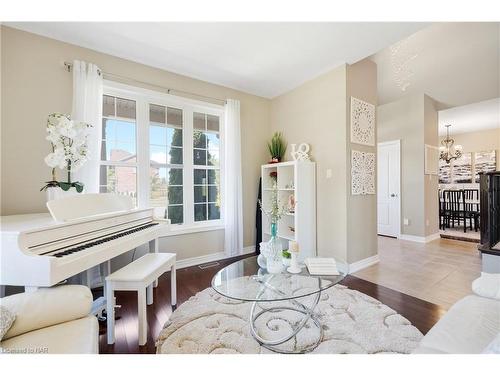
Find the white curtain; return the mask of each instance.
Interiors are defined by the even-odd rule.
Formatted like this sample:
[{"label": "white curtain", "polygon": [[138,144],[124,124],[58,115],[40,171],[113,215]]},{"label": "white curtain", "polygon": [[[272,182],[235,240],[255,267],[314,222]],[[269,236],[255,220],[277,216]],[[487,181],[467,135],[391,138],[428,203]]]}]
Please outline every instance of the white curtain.
[{"label": "white curtain", "polygon": [[88,153],[89,159],[83,167],[76,171],[73,180],[82,182],[84,184],[86,193],[95,193],[99,192],[99,167],[102,125],[102,107],[103,81],[101,71],[96,65],[75,60],[73,62],[73,96],[72,119],[76,121],[82,121],[92,125],[88,141]]},{"label": "white curtain", "polygon": [[225,163],[224,193],[225,213],[225,251],[226,255],[231,256],[240,255],[243,251],[243,217],[242,194],[241,142],[240,127],[240,102],[237,100],[228,99],[225,108],[225,120],[224,124],[225,130],[225,153],[224,157]]},{"label": "white curtain", "polygon": [[[82,182],[86,193],[99,193],[99,167],[102,132],[102,107],[103,85],[102,73],[96,65],[82,61],[74,60],[72,68],[73,70],[73,94],[72,117],[73,121],[81,121],[92,125],[88,139],[88,160],[80,169],[76,171],[73,177],[73,181],[78,181]],[[96,266],[82,275],[84,279],[77,282],[86,284],[90,287],[94,287],[102,283],[100,268]]]}]

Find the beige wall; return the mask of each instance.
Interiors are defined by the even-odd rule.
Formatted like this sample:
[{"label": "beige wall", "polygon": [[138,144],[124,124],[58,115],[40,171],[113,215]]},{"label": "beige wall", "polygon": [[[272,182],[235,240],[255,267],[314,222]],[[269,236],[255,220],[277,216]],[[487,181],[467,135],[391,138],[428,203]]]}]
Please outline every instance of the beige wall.
[{"label": "beige wall", "polygon": [[[477,152],[482,151],[497,150],[497,170],[500,170],[500,128],[496,129],[482,130],[480,131],[463,133],[459,134],[451,134],[451,138],[455,139],[455,143],[463,146],[463,152]],[[440,141],[446,137],[440,137]]]},{"label": "beige wall", "polygon": [[[343,65],[273,100],[269,100],[111,56],[87,49],[6,27],[1,27],[1,90],[9,96],[2,96],[1,185],[1,211],[2,215],[45,211],[45,195],[38,190],[50,176],[50,170],[42,160],[49,151],[49,145],[45,138],[45,123],[47,115],[52,112],[70,113],[71,109],[72,76],[63,69],[62,62],[79,59],[95,63],[107,72],[154,84],[194,92],[211,97],[239,99],[241,104],[243,178],[244,246],[253,246],[255,235],[255,207],[260,167],[268,158],[266,142],[275,130],[284,131],[288,144],[306,142],[312,146],[311,152],[317,164],[317,239],[319,255],[332,256],[351,262],[376,254],[376,197],[350,197],[350,185],[349,94],[376,104],[376,68],[372,62],[366,61],[351,66]],[[179,260],[223,251],[223,230],[164,238],[160,247],[178,252]],[[375,152],[375,148],[360,147],[355,148]],[[332,178],[325,177],[327,169],[332,170]]]},{"label": "beige wall", "polygon": [[[241,103],[244,228],[244,246],[253,246],[255,235],[255,204],[260,173],[260,165],[266,161],[267,153],[265,142],[269,136],[269,100],[198,80],[179,75],[62,42],[2,26],[1,31],[1,89],[3,93],[1,104],[2,109],[1,118],[1,214],[5,215],[46,211],[45,204],[45,194],[38,190],[50,177],[50,170],[42,161],[49,150],[49,144],[45,139],[45,123],[48,114],[54,112],[70,113],[72,98],[72,76],[63,69],[62,62],[79,59],[95,63],[105,71],[162,86],[180,89],[214,97],[239,99]],[[220,241],[221,233],[184,236],[182,242],[190,245],[182,247],[181,259],[222,250]],[[176,241],[168,243],[174,247],[182,245]]]},{"label": "beige wall", "polygon": [[[288,143],[309,143],[311,147],[311,155],[317,166],[317,234],[318,256],[334,256],[338,259],[352,263],[377,254],[376,227],[376,196],[350,196],[350,161],[351,147],[360,150],[376,152],[376,147],[366,147],[350,144],[349,101],[350,95],[377,104],[376,89],[376,65],[370,61],[363,61],[353,65],[343,65],[285,94],[273,99],[271,105],[271,126],[273,131],[282,130]],[[329,168],[332,172],[332,177],[327,179],[326,174]]]},{"label": "beige wall", "polygon": [[[347,260],[347,226],[346,217],[347,213],[346,198],[347,193],[346,184],[347,163],[346,156],[346,87],[347,67],[343,65],[315,79],[314,79],[291,91],[273,99],[271,103],[271,131],[283,131],[288,144],[297,143],[309,143],[311,147],[311,155],[317,166],[317,240],[318,256],[335,256],[343,260]],[[331,169],[333,177],[329,179],[325,178],[327,169]],[[285,158],[289,159],[289,149]]]},{"label": "beige wall", "polygon": [[[419,94],[409,96],[397,101],[379,106],[377,111],[378,127],[378,142],[401,140],[401,234],[425,237],[425,207],[424,174],[424,95]],[[403,225],[404,217],[410,221],[408,226]]]},{"label": "beige wall", "polygon": [[[424,182],[425,206],[425,236],[429,236],[439,232],[439,205],[437,196],[438,188],[438,175],[424,175]],[[439,145],[438,132],[438,113],[436,107],[436,102],[430,97],[424,94],[424,144],[436,147]],[[424,164],[425,162],[425,150],[424,152]]]},{"label": "beige wall", "polygon": [[351,184],[351,151],[354,150],[373,153],[377,153],[377,146],[367,146],[350,143],[350,97],[352,96],[377,106],[377,66],[373,61],[365,59],[355,64],[347,66],[347,113],[346,130],[348,170],[346,172],[347,206],[348,240],[348,247],[347,258],[349,264],[372,256],[377,254],[377,195],[360,195],[354,196],[350,194]]}]

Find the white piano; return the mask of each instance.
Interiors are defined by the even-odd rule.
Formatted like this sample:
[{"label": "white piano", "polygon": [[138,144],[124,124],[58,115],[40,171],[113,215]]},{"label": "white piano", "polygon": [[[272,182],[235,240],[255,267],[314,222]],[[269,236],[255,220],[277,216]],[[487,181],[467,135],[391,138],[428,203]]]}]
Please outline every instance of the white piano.
[{"label": "white piano", "polygon": [[0,285],[8,285],[23,286],[28,290],[39,287],[50,287],[91,268],[106,262],[141,245],[149,244],[149,252],[158,252],[158,238],[166,234],[170,228],[168,220],[154,218],[153,209],[135,209],[130,198],[111,194],[80,194],[48,202],[49,214],[36,214],[5,216],[1,217]]}]

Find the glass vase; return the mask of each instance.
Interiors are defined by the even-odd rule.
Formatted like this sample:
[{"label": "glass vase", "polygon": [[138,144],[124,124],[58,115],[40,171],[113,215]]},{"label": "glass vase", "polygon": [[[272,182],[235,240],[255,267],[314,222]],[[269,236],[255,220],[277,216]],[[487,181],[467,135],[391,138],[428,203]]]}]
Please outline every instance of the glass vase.
[{"label": "glass vase", "polygon": [[280,273],[283,271],[282,254],[282,245],[280,240],[277,235],[277,223],[271,223],[271,239],[267,242],[266,257],[266,261],[267,271],[270,273]]}]

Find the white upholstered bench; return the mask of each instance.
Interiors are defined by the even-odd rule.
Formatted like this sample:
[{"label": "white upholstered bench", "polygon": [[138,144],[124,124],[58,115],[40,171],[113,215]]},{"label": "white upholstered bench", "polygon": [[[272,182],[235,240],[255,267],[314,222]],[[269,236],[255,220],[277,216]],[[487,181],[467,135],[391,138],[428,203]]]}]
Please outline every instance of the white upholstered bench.
[{"label": "white upholstered bench", "polygon": [[148,253],[131,263],[106,277],[107,323],[107,340],[108,344],[113,344],[115,340],[114,326],[115,322],[114,311],[115,306],[114,291],[137,291],[138,297],[138,337],[139,345],[145,345],[147,341],[147,323],[146,304],[150,306],[153,302],[153,284],[159,276],[170,270],[171,272],[171,306],[176,305],[176,271],[175,266],[176,254],[170,253]]}]

